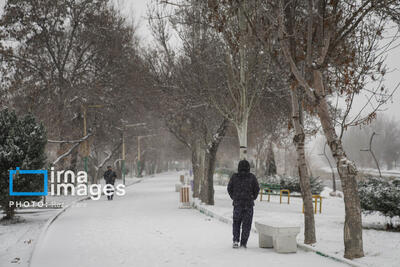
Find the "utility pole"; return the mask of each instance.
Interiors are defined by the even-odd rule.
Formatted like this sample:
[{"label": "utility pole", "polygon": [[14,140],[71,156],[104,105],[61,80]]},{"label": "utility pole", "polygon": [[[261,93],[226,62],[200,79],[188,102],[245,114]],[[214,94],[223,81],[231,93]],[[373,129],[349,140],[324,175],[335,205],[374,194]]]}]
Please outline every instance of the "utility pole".
[{"label": "utility pole", "polygon": [[[83,136],[86,136],[87,134],[87,109],[90,108],[101,108],[104,106],[102,105],[90,105],[86,106],[83,104],[81,105],[83,116]],[[89,146],[88,139],[83,142],[83,152],[84,158],[83,156],[84,164],[84,170],[87,174],[88,170],[88,164],[89,150]]]},{"label": "utility pole", "polygon": [[125,172],[126,156],[126,151],[125,138],[125,134],[126,128],[137,127],[142,126],[146,126],[146,123],[138,123],[134,124],[124,124],[122,127],[122,129],[118,128],[116,128],[122,131],[122,153],[121,157],[122,159],[121,163],[122,177],[123,183],[125,186],[126,170]]}]

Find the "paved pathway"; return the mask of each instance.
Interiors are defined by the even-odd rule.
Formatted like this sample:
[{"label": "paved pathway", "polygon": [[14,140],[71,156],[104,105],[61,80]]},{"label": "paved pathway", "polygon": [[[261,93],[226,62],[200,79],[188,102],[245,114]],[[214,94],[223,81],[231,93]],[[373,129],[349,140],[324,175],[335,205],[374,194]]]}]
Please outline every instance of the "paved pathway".
[{"label": "paved pathway", "polygon": [[251,234],[247,249],[231,249],[231,226],[205,216],[196,210],[186,209],[178,209],[178,193],[174,193],[174,185],[178,178],[177,173],[160,175],[154,178],[145,179],[140,183],[127,188],[127,194],[112,201],[107,201],[105,197],[97,201],[85,201],[82,206],[76,206],[68,210],[58,218],[50,228],[36,249],[30,266],[37,267],[106,267],[127,266],[131,267],[162,266],[180,267],[187,266],[216,266],[220,267],[275,266],[345,266],[339,263],[312,253],[300,251],[296,254],[277,254],[271,249],[260,249],[257,245],[257,235]]}]

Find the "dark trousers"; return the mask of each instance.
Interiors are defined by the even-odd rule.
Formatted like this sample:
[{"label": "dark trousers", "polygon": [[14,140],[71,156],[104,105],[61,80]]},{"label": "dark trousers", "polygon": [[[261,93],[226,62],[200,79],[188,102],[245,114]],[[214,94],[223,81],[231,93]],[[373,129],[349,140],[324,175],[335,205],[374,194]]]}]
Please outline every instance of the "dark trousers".
[{"label": "dark trousers", "polygon": [[[107,195],[107,199],[109,200],[113,200],[114,190],[110,189],[108,189],[107,193],[111,195]],[[113,183],[105,183],[108,184],[115,185]]]},{"label": "dark trousers", "polygon": [[[250,234],[252,224],[253,214],[253,207],[251,206],[248,207],[234,206],[233,215],[233,241],[235,242],[239,242],[239,238],[240,238],[240,242],[242,245],[246,245]],[[241,237],[240,234],[240,230],[242,230],[241,233]]]}]

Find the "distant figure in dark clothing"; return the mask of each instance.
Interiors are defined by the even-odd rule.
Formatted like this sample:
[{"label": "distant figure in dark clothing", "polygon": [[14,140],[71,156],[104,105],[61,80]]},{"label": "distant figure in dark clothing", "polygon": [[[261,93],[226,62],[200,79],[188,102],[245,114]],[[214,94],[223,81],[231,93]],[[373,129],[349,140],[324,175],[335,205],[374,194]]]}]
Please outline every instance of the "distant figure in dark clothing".
[{"label": "distant figure in dark clothing", "polygon": [[[260,189],[258,182],[254,174],[250,173],[250,163],[246,160],[241,160],[238,165],[238,173],[233,174],[228,185],[228,192],[233,202],[234,209],[233,210],[233,248],[239,248],[239,237],[240,239],[240,246],[246,248],[251,228],[253,216],[253,211],[254,201],[257,197]],[[240,229],[242,228],[241,237],[240,234]]]},{"label": "distant figure in dark clothing", "polygon": [[[117,177],[116,173],[113,171],[112,170],[111,166],[109,166],[108,165],[107,170],[104,174],[104,178],[107,185],[108,184],[114,185],[116,177]],[[109,200],[113,200],[113,190],[110,189],[109,193],[111,193],[111,195],[107,195],[107,199]]]}]

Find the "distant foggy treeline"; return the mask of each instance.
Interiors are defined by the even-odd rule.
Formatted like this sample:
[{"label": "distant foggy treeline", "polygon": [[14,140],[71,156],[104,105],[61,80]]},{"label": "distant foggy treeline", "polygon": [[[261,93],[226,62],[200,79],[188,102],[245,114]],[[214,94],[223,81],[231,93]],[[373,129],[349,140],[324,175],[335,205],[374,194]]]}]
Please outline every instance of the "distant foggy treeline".
[{"label": "distant foggy treeline", "polygon": [[347,149],[349,156],[356,161],[359,166],[367,168],[376,168],[375,162],[371,154],[367,151],[360,151],[363,150],[369,149],[369,145],[372,133],[376,132],[372,140],[372,149],[378,161],[381,168],[391,170],[395,168],[400,168],[400,122],[387,116],[377,116],[379,117],[368,126],[350,128],[344,135],[344,144]]}]

